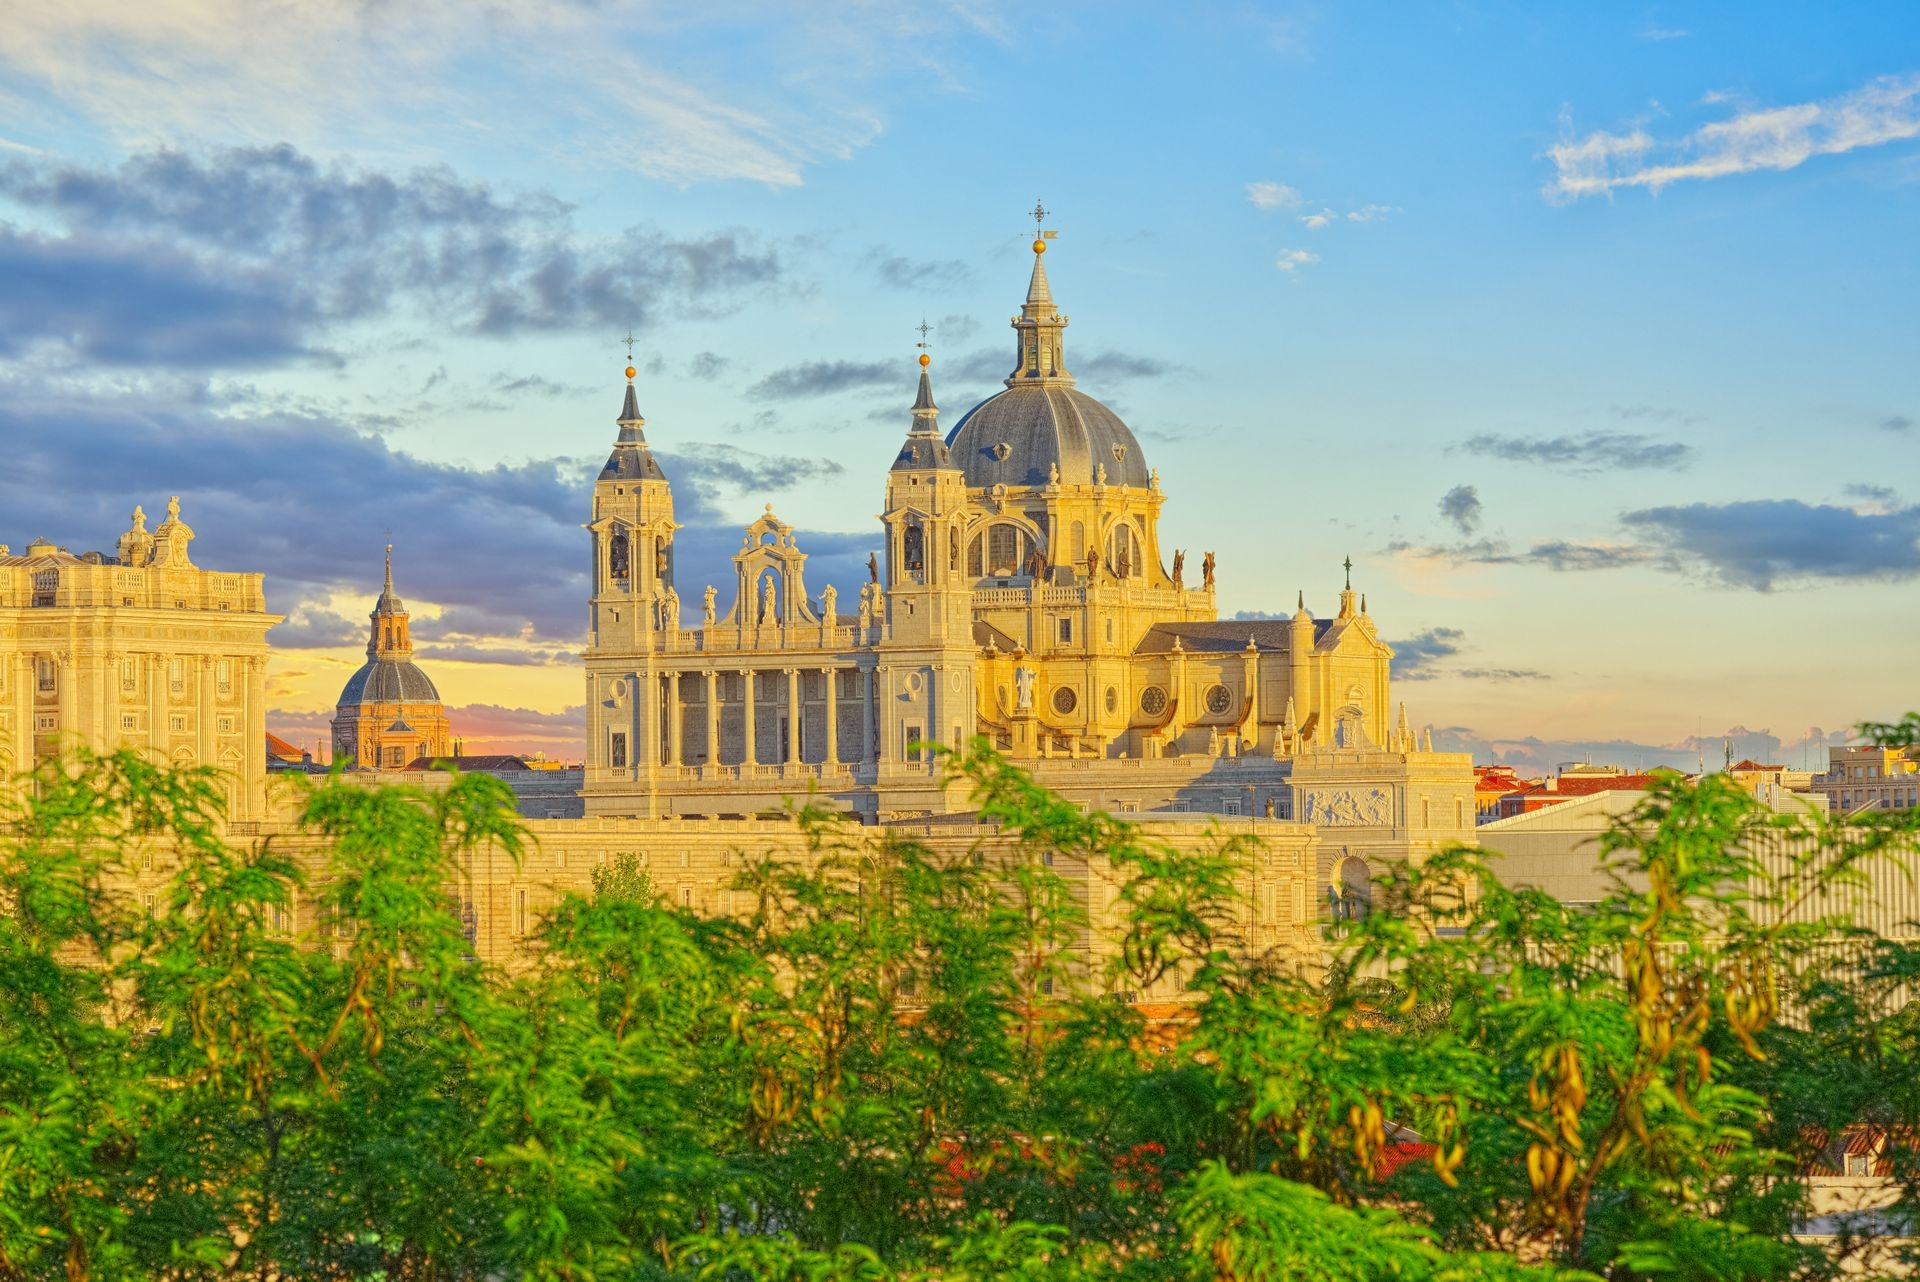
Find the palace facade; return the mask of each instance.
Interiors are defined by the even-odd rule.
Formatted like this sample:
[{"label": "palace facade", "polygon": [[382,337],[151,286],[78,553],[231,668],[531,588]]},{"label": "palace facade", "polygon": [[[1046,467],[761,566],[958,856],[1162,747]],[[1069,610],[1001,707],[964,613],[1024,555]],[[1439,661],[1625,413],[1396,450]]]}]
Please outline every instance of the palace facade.
[{"label": "palace facade", "polygon": [[255,820],[265,809],[265,701],[266,633],[281,617],[266,612],[262,574],[210,571],[193,565],[188,550],[194,535],[173,498],[164,521],[150,532],[139,506],[113,552],[76,553],[37,539],[16,556],[0,544],[0,788],[60,753],[80,746],[101,753],[134,746],[169,764],[221,769],[233,817]]},{"label": "palace facade", "polygon": [[1196,584],[1185,551],[1167,548],[1160,524],[1168,493],[1128,425],[1076,385],[1064,353],[1068,317],[1056,308],[1045,266],[1046,241],[1037,239],[1025,301],[1014,318],[1015,358],[1004,388],[942,433],[926,355],[904,438],[884,478],[880,546],[853,601],[808,586],[800,538],[770,507],[747,528],[726,572],[702,586],[676,559],[672,484],[649,447],[630,368],[615,446],[592,491],[590,637],[585,657],[589,727],[583,795],[589,817],[738,818],[775,810],[792,795],[808,793],[876,824],[964,812],[926,745],[986,736],[1050,787],[1086,804],[1124,813],[1205,813],[1290,818],[1349,831],[1375,854],[1408,854],[1473,832],[1470,759],[1423,750],[1389,700],[1389,647],[1348,579],[1332,617],[1315,618],[1301,596],[1290,619],[1220,620],[1213,553],[1201,557]]}]

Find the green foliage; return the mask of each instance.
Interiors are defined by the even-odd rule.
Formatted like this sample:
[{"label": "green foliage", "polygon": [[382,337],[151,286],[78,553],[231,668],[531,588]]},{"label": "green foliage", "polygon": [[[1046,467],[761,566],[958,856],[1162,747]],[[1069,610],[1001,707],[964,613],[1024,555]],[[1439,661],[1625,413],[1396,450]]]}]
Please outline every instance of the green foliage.
[{"label": "green foliage", "polygon": [[[817,810],[799,810],[805,857],[743,859],[732,890],[750,912],[709,921],[660,900],[638,855],[616,856],[544,918],[534,948],[505,968],[474,959],[462,913],[469,856],[524,849],[507,789],[480,775],[429,790],[324,782],[306,797],[299,836],[242,845],[226,836],[215,780],[122,754],[43,767],[0,836],[0,1280],[261,1277],[460,1279],[1279,1279],[1822,1278],[1838,1266],[1791,1235],[1810,1207],[1805,1171],[1843,1128],[1920,1126],[1920,1019],[1909,1007],[1920,947],[1860,928],[1845,909],[1879,865],[1913,850],[1912,816],[1785,822],[1724,782],[1663,780],[1605,842],[1613,892],[1578,909],[1501,883],[1481,851],[1446,850],[1383,878],[1372,915],[1340,926],[1323,969],[1251,949],[1246,888],[1260,851],[1242,838],[1174,849],[1140,829],[1061,801],[979,745],[946,761],[1003,838],[958,861]],[[1126,998],[1172,980],[1191,999],[1171,1018]],[[1912,1214],[1920,1165],[1896,1153],[1895,1179]]]}]

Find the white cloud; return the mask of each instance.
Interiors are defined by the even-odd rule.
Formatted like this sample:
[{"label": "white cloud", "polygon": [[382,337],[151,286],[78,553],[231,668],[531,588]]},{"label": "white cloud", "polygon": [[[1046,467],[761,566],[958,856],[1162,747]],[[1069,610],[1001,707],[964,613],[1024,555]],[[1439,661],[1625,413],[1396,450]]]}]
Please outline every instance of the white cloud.
[{"label": "white cloud", "polygon": [[[992,26],[991,0],[951,10],[927,5],[880,21],[858,7],[802,6],[764,15],[721,4],[691,13],[641,0],[556,5],[540,0],[466,0],[261,5],[244,0],[15,0],[0,47],[0,83],[56,102],[125,147],[288,142],[323,154],[341,151],[438,158],[451,146],[519,147],[538,139],[550,158],[585,167],[615,166],[676,184],[742,179],[778,186],[798,185],[808,167],[866,146],[885,125],[870,99],[913,76],[940,74],[937,36],[965,39]],[[719,42],[740,50],[723,75],[704,54]]]},{"label": "white cloud", "polygon": [[1641,128],[1622,135],[1599,130],[1579,139],[1568,134],[1547,152],[1555,167],[1555,177],[1542,190],[1550,201],[1567,202],[1628,187],[1642,187],[1655,192],[1676,181],[1709,179],[1764,170],[1789,171],[1816,156],[1840,154],[1920,136],[1920,74],[1881,77],[1848,93],[1817,102],[1743,111],[1729,119],[1705,125],[1678,139],[1658,140]]},{"label": "white cloud", "polygon": [[1266,211],[1297,206],[1302,202],[1303,197],[1295,188],[1272,181],[1258,181],[1246,184],[1246,197],[1257,208]]},{"label": "white cloud", "polygon": [[1400,211],[1396,207],[1374,204],[1369,204],[1348,212],[1345,216],[1348,222],[1365,223],[1380,221]]},{"label": "white cloud", "polygon": [[1641,40],[1660,42],[1687,38],[1690,33],[1687,29],[1653,27],[1643,30],[1640,34]]},{"label": "white cloud", "polygon": [[1324,208],[1320,212],[1308,215],[1300,216],[1299,221],[1310,230],[1321,230],[1331,224],[1338,216],[1332,209]]},{"label": "white cloud", "polygon": [[1317,253],[1303,249],[1283,249],[1274,265],[1283,272],[1293,272],[1299,267],[1320,262],[1320,257]]}]

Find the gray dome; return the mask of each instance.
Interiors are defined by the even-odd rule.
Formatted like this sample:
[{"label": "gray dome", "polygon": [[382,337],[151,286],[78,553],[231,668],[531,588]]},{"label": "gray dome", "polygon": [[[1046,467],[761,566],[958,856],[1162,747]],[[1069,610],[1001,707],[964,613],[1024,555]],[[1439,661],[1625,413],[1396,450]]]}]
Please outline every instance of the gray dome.
[{"label": "gray dome", "polygon": [[430,679],[411,661],[389,658],[382,658],[369,661],[353,674],[342,691],[338,701],[340,707],[387,702],[438,703],[441,697]]},{"label": "gray dome", "polygon": [[1049,385],[1015,385],[978,404],[961,419],[947,439],[955,463],[964,470],[968,486],[982,489],[1003,483],[1014,487],[1047,485],[1051,465],[1057,464],[1061,484],[1093,484],[1098,466],[1105,464],[1107,484],[1149,488],[1149,470],[1136,437],[1120,418],[1100,402],[1074,388],[1056,383]]}]

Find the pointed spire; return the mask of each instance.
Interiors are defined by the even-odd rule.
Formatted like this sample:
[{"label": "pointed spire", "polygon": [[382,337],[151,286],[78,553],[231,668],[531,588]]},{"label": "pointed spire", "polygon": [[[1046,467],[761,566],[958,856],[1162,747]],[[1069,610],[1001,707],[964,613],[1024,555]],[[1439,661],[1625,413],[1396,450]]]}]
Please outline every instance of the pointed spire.
[{"label": "pointed spire", "polygon": [[912,423],[907,437],[892,467],[892,471],[911,471],[953,468],[952,458],[946,442],[939,430],[938,416],[939,412],[932,393],[930,374],[931,357],[923,350],[918,358],[920,369],[916,399],[911,409]]},{"label": "pointed spire", "polygon": [[666,480],[651,452],[644,432],[645,420],[638,407],[634,380],[638,370],[630,364],[624,369],[627,379],[621,413],[616,421],[620,429],[611,455],[599,478],[606,481]]},{"label": "pointed spire", "polygon": [[1350,555],[1342,562],[1345,573],[1344,587],[1340,595],[1339,619],[1350,619],[1357,613],[1356,604],[1356,595],[1351,585],[1351,572],[1353,565]]},{"label": "pointed spire", "polygon": [[1056,232],[1040,229],[1048,214],[1043,205],[1037,203],[1031,215],[1036,220],[1036,235],[1031,244],[1034,256],[1027,295],[1020,313],[1010,321],[1019,338],[1015,372],[1005,381],[1008,387],[1039,384],[1071,385],[1073,381],[1064,364],[1063,333],[1069,319],[1057,311],[1044,265],[1044,255]]},{"label": "pointed spire", "polygon": [[392,557],[393,545],[389,541],[385,547],[385,578],[384,595],[391,596],[393,592],[392,563]]},{"label": "pointed spire", "polygon": [[1297,608],[1292,620],[1297,624],[1311,623],[1313,617],[1304,604],[1304,591],[1300,589],[1297,593]]}]

